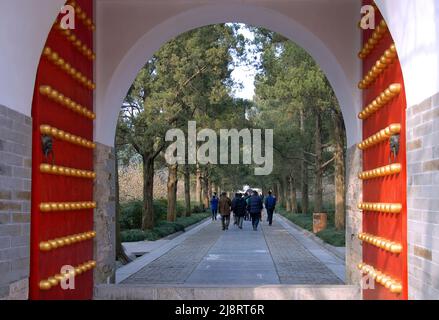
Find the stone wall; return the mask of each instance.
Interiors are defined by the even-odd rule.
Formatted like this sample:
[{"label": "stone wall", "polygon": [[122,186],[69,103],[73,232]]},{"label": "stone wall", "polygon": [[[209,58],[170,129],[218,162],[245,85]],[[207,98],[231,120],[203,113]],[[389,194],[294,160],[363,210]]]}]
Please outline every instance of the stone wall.
[{"label": "stone wall", "polygon": [[[143,168],[141,164],[132,164],[126,167],[119,168],[119,198],[121,203],[133,200],[143,200]],[[167,199],[167,189],[168,171],[167,167],[162,169],[155,169],[154,182],[153,199]],[[180,176],[177,185],[177,200],[184,200],[184,182],[183,177]],[[193,180],[191,184],[195,184]]]},{"label": "stone wall", "polygon": [[407,108],[407,170],[408,196],[407,200],[408,214],[408,280],[409,286],[408,291],[410,299],[439,299],[439,93],[418,105]]},{"label": "stone wall", "polygon": [[31,119],[4,106],[0,105],[0,299],[28,299],[28,288],[30,244],[31,163],[32,149],[32,124]]},{"label": "stone wall", "polygon": [[357,266],[362,260],[362,246],[357,236],[362,230],[362,212],[357,208],[358,203],[362,201],[362,183],[360,179],[358,179],[358,174],[362,169],[362,154],[355,144],[347,150],[346,169],[346,284],[360,284],[361,276]]},{"label": "stone wall", "polygon": [[[323,209],[326,210],[330,209],[334,210],[335,204],[335,186],[334,175],[330,174],[323,177],[322,186],[323,184]],[[311,175],[308,182],[308,192],[309,200],[312,207],[314,200],[315,192],[314,194],[315,181],[314,177]],[[300,202],[302,199],[302,194],[299,187],[297,190],[297,197]]]},{"label": "stone wall", "polygon": [[116,250],[115,245],[115,214],[116,210],[115,195],[115,159],[114,148],[97,143],[94,153],[94,169],[97,175],[94,185],[94,199],[97,203],[97,207],[94,214],[94,227],[97,234],[94,243],[94,252],[97,265],[94,271],[94,280],[95,284],[110,283],[114,282],[115,268],[115,254]]}]

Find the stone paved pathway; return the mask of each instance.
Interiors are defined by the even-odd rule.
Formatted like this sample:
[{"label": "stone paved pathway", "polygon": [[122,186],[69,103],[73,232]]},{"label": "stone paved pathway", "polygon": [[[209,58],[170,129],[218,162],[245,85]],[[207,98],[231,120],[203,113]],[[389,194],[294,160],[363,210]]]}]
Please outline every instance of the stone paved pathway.
[{"label": "stone paved pathway", "polygon": [[191,284],[224,284],[247,285],[279,284],[279,278],[262,231],[253,231],[252,226],[250,222],[244,222],[242,231],[232,224],[229,228],[229,230],[225,231],[187,280],[186,283]]},{"label": "stone paved pathway", "polygon": [[155,283],[153,284],[168,283],[179,284],[184,283],[199,263],[207,253],[210,248],[221,236],[222,232],[217,225],[212,223],[184,241],[179,245],[149,264],[139,271],[123,281],[124,284],[144,284]]},{"label": "stone paved pathway", "polygon": [[265,225],[263,228],[266,241],[270,250],[271,256],[276,266],[278,276],[282,284],[342,284],[343,282],[319,260],[313,255],[301,244],[285,229],[279,223],[273,223],[272,227]]},{"label": "stone paved pathway", "polygon": [[228,231],[222,231],[219,221],[213,222],[185,240],[174,248],[148,264],[122,282],[124,284],[149,284],[220,285],[253,285],[276,284],[340,284],[344,283],[322,262],[309,251],[275,219],[271,227],[264,221],[257,232],[253,231],[250,222],[245,222],[243,230],[239,229],[231,224]]}]

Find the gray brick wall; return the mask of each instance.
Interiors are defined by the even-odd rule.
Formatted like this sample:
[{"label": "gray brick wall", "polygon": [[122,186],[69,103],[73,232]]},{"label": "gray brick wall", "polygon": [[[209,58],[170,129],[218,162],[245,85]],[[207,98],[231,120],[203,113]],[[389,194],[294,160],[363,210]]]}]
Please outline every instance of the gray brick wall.
[{"label": "gray brick wall", "polygon": [[362,169],[362,153],[355,145],[347,149],[347,155],[346,164],[347,168],[346,173],[346,251],[346,283],[349,284],[360,285],[361,281],[361,274],[357,268],[358,263],[362,262],[362,246],[357,236],[362,230],[362,211],[359,210],[357,206],[362,200],[362,181],[358,178],[358,174]]},{"label": "gray brick wall", "polygon": [[94,167],[97,175],[94,186],[94,198],[97,203],[97,207],[94,213],[94,227],[97,234],[94,243],[94,252],[97,265],[94,271],[94,278],[95,284],[114,282],[116,257],[115,256],[115,213],[116,207],[115,200],[115,161],[114,148],[97,143],[94,153]]},{"label": "gray brick wall", "polygon": [[418,105],[407,108],[407,163],[408,197],[407,201],[408,211],[408,267],[409,299],[439,299],[439,93]]},{"label": "gray brick wall", "polygon": [[28,293],[29,262],[30,250],[30,215],[31,181],[32,130],[32,124],[31,119],[4,106],[0,105],[0,299],[27,299]]}]

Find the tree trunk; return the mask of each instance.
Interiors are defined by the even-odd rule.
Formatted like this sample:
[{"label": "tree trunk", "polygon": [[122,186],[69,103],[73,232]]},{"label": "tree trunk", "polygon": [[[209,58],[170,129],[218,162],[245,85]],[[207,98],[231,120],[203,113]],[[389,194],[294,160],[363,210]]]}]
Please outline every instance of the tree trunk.
[{"label": "tree trunk", "polygon": [[283,186],[282,179],[278,182],[277,181],[278,196],[279,204],[284,208],[285,208],[284,197],[284,190]]},{"label": "tree trunk", "polygon": [[216,183],[214,182],[212,182],[212,188],[211,192],[212,190],[212,196],[214,193],[218,194],[218,187]]},{"label": "tree trunk", "polygon": [[143,169],[144,189],[143,196],[144,206],[144,210],[142,220],[142,230],[152,229],[154,226],[154,220],[153,197],[154,172],[154,159],[148,155],[142,155],[143,163]]},{"label": "tree trunk", "polygon": [[203,179],[203,206],[205,209],[209,208],[209,189],[210,191],[209,184],[209,178],[208,169],[206,168],[204,172]]},{"label": "tree trunk", "polygon": [[315,179],[314,202],[314,212],[318,213],[322,212],[323,186],[322,180],[323,174],[323,167],[322,169],[323,161],[322,148],[321,125],[321,115],[318,109],[316,113],[315,124],[315,152],[316,156],[315,161]]},{"label": "tree trunk", "polygon": [[297,203],[297,192],[295,182],[293,177],[290,177],[289,181],[290,187],[290,193],[291,209],[292,213],[296,213],[298,212]]},{"label": "tree trunk", "polygon": [[201,175],[201,169],[200,169],[198,164],[197,163],[196,172],[196,185],[195,198],[195,202],[198,204],[196,205],[201,205],[202,194]]},{"label": "tree trunk", "polygon": [[337,230],[342,230],[345,226],[345,159],[344,148],[345,132],[343,124],[343,120],[341,112],[336,112],[334,119],[335,151],[335,164],[335,172],[334,176],[335,182],[335,226]]},{"label": "tree trunk", "polygon": [[184,181],[185,201],[185,210],[184,215],[187,217],[191,216],[191,204],[190,185],[190,174],[189,165],[186,164],[184,167]]},{"label": "tree trunk", "polygon": [[176,164],[168,166],[169,175],[168,173],[167,191],[168,197],[167,217],[167,221],[172,222],[176,221],[176,203],[177,189],[178,175],[177,177],[178,169],[178,164]]},{"label": "tree trunk", "polygon": [[273,186],[272,185],[274,195],[277,199],[277,203],[279,203],[279,192],[277,183],[274,183]]},{"label": "tree trunk", "polygon": [[292,211],[290,195],[289,182],[288,176],[285,176],[283,179],[283,183],[285,187],[284,186],[284,191],[285,207],[287,212],[291,212]]},{"label": "tree trunk", "polygon": [[[302,160],[301,163],[302,180],[301,183],[301,211],[304,215],[308,213],[309,205],[308,182],[308,166],[306,162],[307,161]],[[302,138],[304,138],[305,134],[305,120],[304,111],[302,108],[300,111],[300,129]],[[305,150],[302,146],[302,158],[305,159],[306,157]]]}]

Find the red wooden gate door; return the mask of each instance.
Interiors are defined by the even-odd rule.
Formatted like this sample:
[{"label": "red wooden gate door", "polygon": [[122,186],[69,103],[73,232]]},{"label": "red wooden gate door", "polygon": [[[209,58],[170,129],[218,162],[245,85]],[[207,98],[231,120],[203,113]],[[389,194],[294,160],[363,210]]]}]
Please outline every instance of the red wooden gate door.
[{"label": "red wooden gate door", "polygon": [[61,12],[49,35],[38,67],[32,108],[33,126],[32,203],[31,228],[30,299],[91,299],[93,287],[93,239],[95,235],[93,228],[93,210],[96,206],[93,200],[93,181],[95,177],[93,170],[93,121],[95,117],[93,110],[93,61],[95,57],[93,53],[93,1],[87,0],[67,1],[75,10],[75,29],[65,29],[61,28],[61,18],[65,16]]},{"label": "red wooden gate door", "polygon": [[358,266],[365,276],[363,295],[364,299],[407,299],[407,239],[406,180],[406,129],[405,121],[406,103],[403,76],[393,39],[381,14],[371,0],[366,0],[362,4],[375,6],[376,29],[363,30],[363,47],[358,57],[363,60],[363,77],[358,86],[363,92],[364,110],[358,115],[363,122],[363,141],[357,146],[363,151],[363,171],[358,175],[363,181],[363,202],[359,204],[359,209],[363,210],[363,231],[359,236],[363,246],[363,262]]}]

